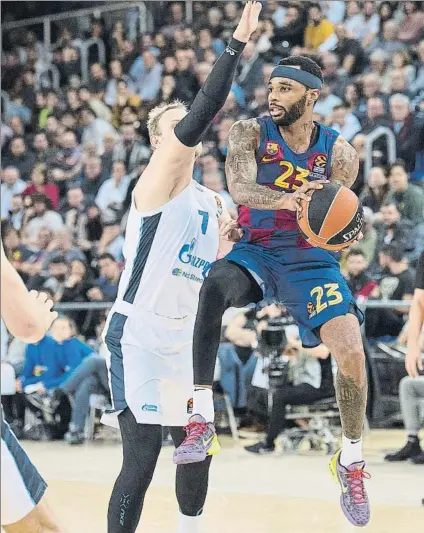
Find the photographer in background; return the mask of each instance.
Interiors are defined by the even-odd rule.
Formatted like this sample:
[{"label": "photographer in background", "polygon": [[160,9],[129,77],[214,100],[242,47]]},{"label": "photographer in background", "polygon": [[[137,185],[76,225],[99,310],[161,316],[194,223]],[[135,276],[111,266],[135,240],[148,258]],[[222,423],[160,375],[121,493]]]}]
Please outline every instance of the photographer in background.
[{"label": "photographer in background", "polygon": [[321,399],[330,398],[335,395],[332,370],[331,359],[328,349],[322,344],[312,349],[303,349],[301,343],[297,326],[287,326],[291,320],[280,310],[280,317],[273,317],[260,320],[258,327],[259,341],[256,353],[264,358],[270,358],[267,367],[265,359],[259,359],[256,371],[266,373],[264,387],[269,388],[272,395],[272,409],[266,439],[253,445],[245,447],[248,452],[259,454],[265,454],[275,452],[275,440],[285,427],[285,410],[287,405],[307,405]]}]

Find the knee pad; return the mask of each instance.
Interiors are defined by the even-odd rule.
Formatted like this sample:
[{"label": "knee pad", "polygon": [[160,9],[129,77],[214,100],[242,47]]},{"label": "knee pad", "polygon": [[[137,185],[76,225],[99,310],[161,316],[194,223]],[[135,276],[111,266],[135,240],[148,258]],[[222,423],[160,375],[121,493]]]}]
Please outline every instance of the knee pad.
[{"label": "knee pad", "polygon": [[213,264],[205,280],[204,285],[207,284],[219,290],[224,294],[226,293],[235,287],[240,287],[240,283],[245,282],[250,283],[250,274],[237,264],[234,263],[223,258],[224,259],[219,260]]},{"label": "knee pad", "polygon": [[213,264],[208,273],[203,284],[201,289],[201,293],[208,293],[209,291],[213,291],[214,295],[225,295],[227,290],[228,285],[228,281],[232,275],[232,271],[231,267],[229,268],[230,263],[224,260],[220,260]]}]

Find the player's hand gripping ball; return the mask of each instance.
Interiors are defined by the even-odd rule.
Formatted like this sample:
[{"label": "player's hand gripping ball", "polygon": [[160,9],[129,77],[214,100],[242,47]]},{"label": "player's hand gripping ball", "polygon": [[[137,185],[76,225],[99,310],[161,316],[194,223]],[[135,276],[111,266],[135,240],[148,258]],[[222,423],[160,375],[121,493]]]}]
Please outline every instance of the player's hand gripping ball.
[{"label": "player's hand gripping ball", "polygon": [[300,200],[301,209],[297,211],[297,218],[298,226],[304,238],[313,246],[332,251],[338,251],[348,247],[361,238],[361,231],[364,221],[364,217],[362,205],[355,193],[343,185],[331,183],[325,183],[321,189],[312,190],[307,192],[310,197],[310,201]]}]

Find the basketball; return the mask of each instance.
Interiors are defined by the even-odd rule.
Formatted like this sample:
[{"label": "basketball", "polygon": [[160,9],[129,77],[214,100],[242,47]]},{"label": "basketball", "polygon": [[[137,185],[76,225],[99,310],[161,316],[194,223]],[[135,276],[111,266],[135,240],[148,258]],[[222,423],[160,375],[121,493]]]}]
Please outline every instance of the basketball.
[{"label": "basketball", "polygon": [[323,188],[310,191],[311,201],[301,200],[302,210],[297,212],[297,220],[299,228],[304,238],[313,246],[332,251],[340,250],[349,246],[356,239],[362,228],[364,218],[362,205],[355,193],[348,188],[339,184],[323,184]]}]

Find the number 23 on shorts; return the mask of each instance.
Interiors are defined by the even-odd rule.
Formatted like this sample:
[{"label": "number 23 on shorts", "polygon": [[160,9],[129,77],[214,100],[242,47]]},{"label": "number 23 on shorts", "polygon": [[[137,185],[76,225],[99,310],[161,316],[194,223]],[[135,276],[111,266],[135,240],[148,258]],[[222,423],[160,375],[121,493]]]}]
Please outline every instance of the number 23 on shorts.
[{"label": "number 23 on shorts", "polygon": [[316,314],[318,314],[329,306],[337,305],[343,301],[343,297],[339,289],[338,283],[329,283],[322,286],[317,286],[312,289],[310,293],[311,297],[315,297],[316,301],[315,310]]}]

